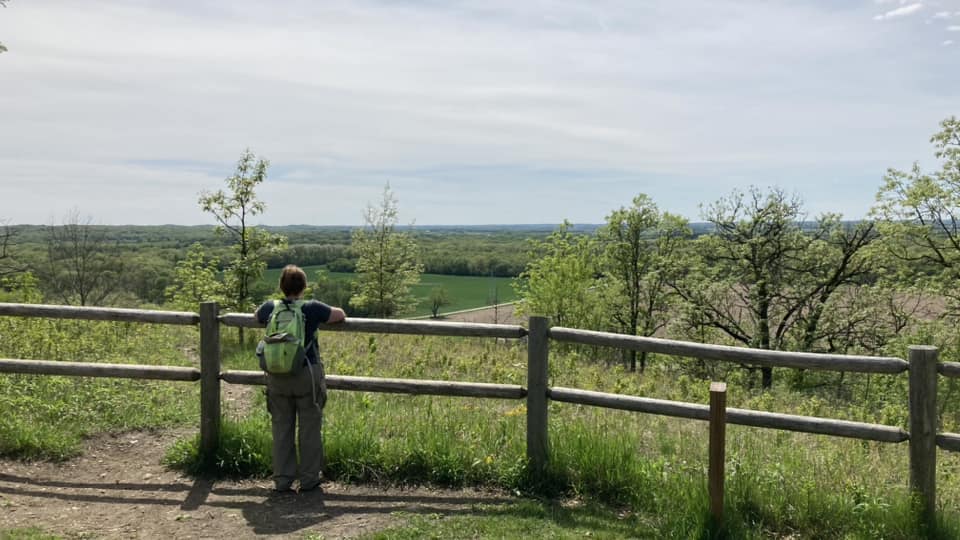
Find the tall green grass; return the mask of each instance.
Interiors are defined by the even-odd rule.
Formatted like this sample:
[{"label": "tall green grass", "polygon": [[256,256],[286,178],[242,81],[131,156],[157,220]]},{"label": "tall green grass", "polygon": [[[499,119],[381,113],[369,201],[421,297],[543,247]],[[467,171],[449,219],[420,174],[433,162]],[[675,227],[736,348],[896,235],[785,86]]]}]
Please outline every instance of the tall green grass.
[{"label": "tall green grass", "polygon": [[389,540],[435,538],[539,538],[562,539],[664,538],[662,531],[658,530],[641,515],[591,503],[564,504],[548,501],[524,499],[507,504],[476,504],[466,511],[459,511],[450,515],[437,514],[399,514],[405,518],[405,524],[360,537],[372,540]]},{"label": "tall green grass", "polygon": [[0,530],[0,540],[58,540],[62,537],[49,534],[39,528],[33,527],[35,528],[21,528],[6,530]]},{"label": "tall green grass", "polygon": [[[104,378],[62,377],[42,375],[0,374],[0,456],[62,460],[79,453],[83,438],[97,433],[137,429],[150,429],[196,423],[199,410],[197,385],[184,382],[167,382]],[[10,358],[101,363],[127,363],[157,365],[195,365],[190,348],[195,349],[198,337],[195,329],[178,327],[83,321],[59,321],[19,318],[0,318],[0,357]]]},{"label": "tall green grass", "polygon": [[[557,403],[549,404],[549,466],[545,477],[534,481],[525,465],[525,409],[522,401],[410,396],[330,391],[325,430],[329,476],[346,482],[425,483],[447,486],[490,486],[518,493],[594,500],[642,514],[644,527],[663,532],[663,537],[692,538],[704,537],[761,538],[792,535],[807,538],[915,538],[922,534],[910,511],[907,446],[885,444],[733,426],[728,429],[727,518],[723,532],[715,530],[707,515],[707,423]],[[519,345],[500,345],[487,340],[421,337],[325,334],[320,337],[329,373],[524,384],[526,351]],[[684,369],[654,358],[646,375],[625,372],[619,363],[581,350],[555,351],[551,357],[551,384],[596,389],[705,403],[710,382],[695,375],[696,364]],[[755,391],[732,370],[730,405],[797,413],[900,423],[905,417],[898,396],[883,396],[891,410],[873,411],[833,391],[794,390],[784,376],[772,392]],[[927,536],[935,538],[960,538],[960,456],[942,451],[939,458],[939,502],[943,523]],[[269,469],[269,428],[265,408],[260,401],[248,417],[234,419],[238,427],[225,430],[224,448],[247,448],[246,456],[262,455],[262,475]],[[189,470],[192,441],[185,441],[169,462]],[[898,392],[895,381],[873,378],[870,391]],[[237,367],[252,365],[252,358],[238,350],[228,361]],[[865,381],[847,379],[850,393],[863,393]],[[218,474],[252,474],[241,470],[218,469]],[[247,443],[228,440],[240,435]]]}]

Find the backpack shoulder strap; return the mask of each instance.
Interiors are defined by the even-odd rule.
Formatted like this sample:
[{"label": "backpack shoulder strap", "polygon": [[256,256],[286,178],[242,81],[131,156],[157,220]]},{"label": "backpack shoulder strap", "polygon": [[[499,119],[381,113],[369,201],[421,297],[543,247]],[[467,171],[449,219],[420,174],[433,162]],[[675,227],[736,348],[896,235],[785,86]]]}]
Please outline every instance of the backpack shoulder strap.
[{"label": "backpack shoulder strap", "polygon": [[273,308],[269,316],[267,324],[268,333],[277,331],[277,317],[280,311],[290,310],[288,303],[281,299],[273,299]]},{"label": "backpack shoulder strap", "polygon": [[293,305],[300,314],[301,318],[301,323],[303,326],[303,331],[305,335],[303,336],[304,342],[304,347],[307,348],[314,342],[316,341],[316,332],[312,335],[306,335],[306,313],[303,312],[303,307],[306,303],[306,301],[301,299],[292,303]]}]

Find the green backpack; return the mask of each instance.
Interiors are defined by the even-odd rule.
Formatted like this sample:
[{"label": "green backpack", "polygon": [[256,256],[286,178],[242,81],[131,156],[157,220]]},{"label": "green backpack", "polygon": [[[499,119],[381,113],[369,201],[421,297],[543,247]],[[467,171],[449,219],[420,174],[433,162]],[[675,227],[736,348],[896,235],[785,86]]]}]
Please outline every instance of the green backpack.
[{"label": "green backpack", "polygon": [[265,336],[257,349],[262,351],[260,358],[261,368],[269,374],[278,375],[294,375],[300,372],[304,365],[306,345],[305,319],[302,310],[303,300],[288,302],[281,300],[274,300],[274,306],[266,326]]}]

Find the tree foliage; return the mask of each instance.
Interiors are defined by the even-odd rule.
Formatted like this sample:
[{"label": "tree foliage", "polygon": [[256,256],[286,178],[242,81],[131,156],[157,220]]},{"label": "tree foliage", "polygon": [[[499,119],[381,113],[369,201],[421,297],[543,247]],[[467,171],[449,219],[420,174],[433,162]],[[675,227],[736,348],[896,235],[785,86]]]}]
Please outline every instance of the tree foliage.
[{"label": "tree foliage", "polygon": [[69,305],[104,305],[120,297],[124,291],[120,287],[126,263],[118,254],[117,243],[109,241],[105,227],[93,225],[92,216],[82,217],[76,208],[66,214],[59,225],[46,226],[46,256],[44,262],[33,269],[47,295]]},{"label": "tree foliage", "polygon": [[[688,323],[715,328],[740,345],[762,349],[811,351],[830,342],[822,337],[824,313],[834,295],[845,285],[858,285],[871,271],[871,261],[863,249],[877,238],[874,222],[865,221],[852,225],[843,223],[837,215],[824,215],[812,223],[803,222],[801,201],[776,188],[764,193],[752,187],[747,194],[739,191],[706,207],[704,216],[714,227],[714,232],[697,240],[688,266],[673,286],[687,303]],[[772,369],[764,366],[762,384],[766,388],[772,385]]]},{"label": "tree foliage", "polygon": [[165,292],[169,304],[176,309],[187,311],[198,311],[200,302],[211,301],[223,302],[223,284],[216,278],[219,272],[215,261],[207,260],[201,244],[195,243],[188,250],[185,258],[178,262],[174,271],[174,283],[167,288]]},{"label": "tree foliage", "polygon": [[574,234],[571,230],[572,225],[566,220],[559,228],[544,240],[531,240],[528,256],[530,261],[524,271],[514,283],[514,287],[521,300],[517,307],[517,313],[521,315],[536,315],[549,317],[553,325],[595,329],[602,327],[600,292],[596,286],[596,279],[598,275],[597,256],[597,244],[590,236]]},{"label": "tree foliage", "polygon": [[6,220],[0,220],[0,277],[12,275],[23,271],[24,267],[19,263],[14,255],[14,251],[16,244],[16,230],[12,228]]},{"label": "tree foliage", "polygon": [[445,306],[450,305],[451,301],[448,289],[443,286],[438,286],[431,289],[429,298],[431,313],[433,318],[437,318],[439,315],[439,310]]},{"label": "tree foliage", "polygon": [[[648,196],[641,194],[634,198],[630,207],[621,207],[607,216],[605,226],[598,230],[597,236],[601,253],[600,268],[603,277],[599,283],[603,296],[603,307],[617,331],[625,334],[651,336],[669,321],[672,292],[668,284],[668,277],[676,256],[690,235],[690,231],[685,219],[659,210]],[[636,351],[629,351],[630,369],[636,370]],[[646,353],[641,356],[641,372],[645,367]]]},{"label": "tree foliage", "polygon": [[398,231],[398,202],[387,183],[379,206],[368,205],[364,217],[365,227],[354,230],[352,237],[352,247],[357,255],[356,274],[356,291],[349,303],[355,307],[364,310],[373,316],[385,318],[398,316],[412,311],[417,304],[410,288],[419,281],[423,268],[419,261],[417,244],[409,233]]},{"label": "tree foliage", "polygon": [[960,119],[949,117],[940,123],[941,130],[930,139],[935,148],[934,155],[941,161],[939,170],[927,174],[916,161],[908,172],[889,168],[877,196],[877,203],[872,211],[882,219],[881,228],[889,252],[907,266],[906,271],[921,285],[945,297],[948,301],[947,314],[954,316],[960,315],[960,221]]},{"label": "tree foliage", "polygon": [[[265,211],[265,204],[256,196],[256,188],[266,179],[269,162],[264,159],[258,159],[250,150],[246,148],[237,164],[235,173],[226,179],[227,190],[219,190],[213,193],[202,192],[198,202],[203,210],[213,215],[217,222],[217,234],[227,236],[232,243],[232,256],[226,266],[224,280],[224,304],[227,309],[244,312],[249,311],[254,307],[251,295],[252,287],[261,277],[266,267],[265,259],[271,253],[286,246],[285,237],[254,227],[249,220]],[[241,327],[239,334],[242,342],[243,331]]]}]

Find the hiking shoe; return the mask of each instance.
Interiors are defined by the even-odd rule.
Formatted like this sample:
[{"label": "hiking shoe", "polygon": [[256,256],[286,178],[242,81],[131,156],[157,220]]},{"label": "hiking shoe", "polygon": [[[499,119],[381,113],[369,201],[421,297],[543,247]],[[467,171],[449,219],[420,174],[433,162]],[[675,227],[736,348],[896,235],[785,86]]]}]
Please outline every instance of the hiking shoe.
[{"label": "hiking shoe", "polygon": [[323,489],[320,482],[306,485],[301,485],[298,491],[299,493],[312,492],[323,493]]}]

